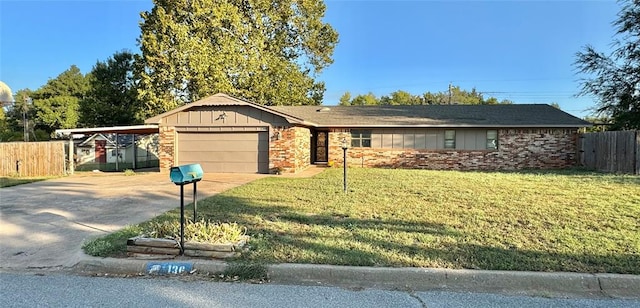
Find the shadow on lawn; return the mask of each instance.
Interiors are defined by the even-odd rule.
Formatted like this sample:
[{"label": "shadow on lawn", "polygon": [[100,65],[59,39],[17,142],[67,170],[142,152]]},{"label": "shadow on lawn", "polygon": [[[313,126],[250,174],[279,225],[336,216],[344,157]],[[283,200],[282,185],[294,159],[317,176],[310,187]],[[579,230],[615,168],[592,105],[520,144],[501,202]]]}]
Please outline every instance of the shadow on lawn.
[{"label": "shadow on lawn", "polygon": [[[632,253],[609,255],[594,255],[587,252],[575,254],[488,246],[479,244],[471,237],[443,224],[392,220],[360,219],[337,214],[323,215],[300,213],[289,207],[273,205],[260,205],[244,199],[228,196],[221,194],[202,201],[198,204],[200,217],[217,221],[235,222],[246,228],[251,238],[252,252],[241,257],[250,260],[277,263],[287,262],[366,266],[387,266],[438,267],[495,270],[542,271],[551,271],[640,274],[640,255]],[[380,230],[390,233],[403,233],[402,240],[387,239],[381,236]],[[280,230],[275,227],[279,222],[299,229]],[[319,231],[313,228],[319,226],[324,229],[340,230],[336,233]],[[187,214],[192,209],[189,204]],[[411,243],[407,238],[414,239]]]}]

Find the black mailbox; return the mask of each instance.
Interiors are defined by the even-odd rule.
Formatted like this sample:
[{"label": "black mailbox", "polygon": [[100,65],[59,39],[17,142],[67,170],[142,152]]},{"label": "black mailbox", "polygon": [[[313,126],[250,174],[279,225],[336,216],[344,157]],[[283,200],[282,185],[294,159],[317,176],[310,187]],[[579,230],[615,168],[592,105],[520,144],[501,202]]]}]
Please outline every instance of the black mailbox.
[{"label": "black mailbox", "polygon": [[170,168],[170,178],[173,183],[177,185],[182,185],[196,182],[201,180],[203,176],[203,170],[200,164],[189,164],[185,165]]}]

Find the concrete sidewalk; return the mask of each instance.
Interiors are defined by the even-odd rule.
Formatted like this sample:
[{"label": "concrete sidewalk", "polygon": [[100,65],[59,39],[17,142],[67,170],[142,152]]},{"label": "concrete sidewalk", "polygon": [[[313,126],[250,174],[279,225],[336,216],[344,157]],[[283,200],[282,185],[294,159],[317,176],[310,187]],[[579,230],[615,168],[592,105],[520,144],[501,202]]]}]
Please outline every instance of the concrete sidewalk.
[{"label": "concrete sidewalk", "polygon": [[[414,291],[431,291],[435,290],[498,293],[551,297],[606,298],[640,299],[640,275],[605,274],[526,272],[413,268],[398,268],[364,267],[301,264],[277,264],[267,266],[270,282],[277,284],[308,285],[321,285],[360,289],[367,288]],[[73,268],[76,273],[87,274],[126,274],[133,275],[146,274],[148,262],[181,263],[189,263],[197,273],[222,273],[228,265],[222,261],[193,259],[154,261],[129,259],[99,258],[84,256],[80,262]]]}]

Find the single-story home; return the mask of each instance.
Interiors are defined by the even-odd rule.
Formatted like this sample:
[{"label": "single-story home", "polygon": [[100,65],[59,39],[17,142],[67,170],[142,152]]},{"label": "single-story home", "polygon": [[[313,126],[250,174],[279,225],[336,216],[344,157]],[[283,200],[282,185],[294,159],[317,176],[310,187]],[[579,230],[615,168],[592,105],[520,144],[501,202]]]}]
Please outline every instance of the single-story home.
[{"label": "single-story home", "polygon": [[73,141],[77,143],[75,147],[76,151],[76,164],[97,163],[114,163],[118,156],[122,162],[122,157],[125,150],[120,148],[116,156],[116,144],[114,140],[107,135],[99,133],[98,133]]},{"label": "single-story home", "polygon": [[171,166],[200,162],[205,172],[267,173],[274,170],[293,173],[303,170],[312,164],[343,165],[343,144],[347,145],[347,162],[349,166],[403,168],[470,170],[508,170],[534,168],[545,169],[572,167],[576,164],[577,136],[579,128],[590,126],[587,122],[551,106],[543,104],[481,105],[343,106],[267,106],[256,104],[221,94],[216,94],[148,119],[144,123],[159,126],[159,149],[160,169],[167,172]]}]

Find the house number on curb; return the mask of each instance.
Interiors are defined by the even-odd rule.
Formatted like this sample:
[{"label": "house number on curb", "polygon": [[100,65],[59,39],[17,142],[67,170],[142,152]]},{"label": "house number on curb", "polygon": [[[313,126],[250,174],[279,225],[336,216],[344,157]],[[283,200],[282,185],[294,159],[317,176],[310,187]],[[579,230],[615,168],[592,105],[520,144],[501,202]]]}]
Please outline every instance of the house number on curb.
[{"label": "house number on curb", "polygon": [[161,275],[166,274],[180,274],[186,272],[190,272],[193,266],[192,263],[180,262],[148,262],[146,266],[146,272],[149,274],[157,274]]}]

